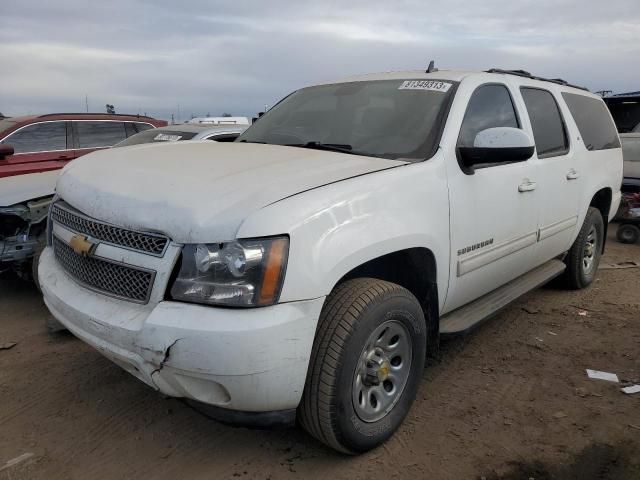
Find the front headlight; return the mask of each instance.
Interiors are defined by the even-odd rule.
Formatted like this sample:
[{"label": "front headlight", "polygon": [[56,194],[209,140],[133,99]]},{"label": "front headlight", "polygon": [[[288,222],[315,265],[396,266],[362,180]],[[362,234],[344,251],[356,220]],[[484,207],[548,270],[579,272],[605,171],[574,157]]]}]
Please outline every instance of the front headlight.
[{"label": "front headlight", "polygon": [[275,304],[279,297],[287,262],[289,241],[288,237],[272,237],[268,238],[236,240],[221,244],[212,244],[184,245],[182,253],[182,261],[179,273],[170,290],[171,297],[176,300],[217,305],[236,306],[263,306]]}]

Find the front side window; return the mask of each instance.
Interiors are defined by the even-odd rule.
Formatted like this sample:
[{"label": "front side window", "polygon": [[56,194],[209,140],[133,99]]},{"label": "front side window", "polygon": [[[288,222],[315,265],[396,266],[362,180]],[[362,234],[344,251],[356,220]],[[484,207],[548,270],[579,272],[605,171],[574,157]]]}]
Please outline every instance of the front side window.
[{"label": "front side window", "polygon": [[401,158],[419,161],[430,157],[434,153],[445,119],[448,102],[453,94],[455,82],[434,80],[409,80],[396,80],[363,81],[315,86],[296,91],[271,109],[239,137],[237,141],[272,144],[311,148],[334,149],[343,152],[392,159]]},{"label": "front side window", "polygon": [[58,122],[46,122],[29,125],[15,132],[5,139],[2,143],[12,145],[16,154],[23,153],[30,153],[61,150],[67,149],[66,138],[66,126],[63,120]]},{"label": "front side window", "polygon": [[563,92],[562,95],[576,123],[585,146],[590,151],[619,148],[620,144],[616,128],[603,101],[585,95]]},{"label": "front side window", "polygon": [[110,147],[123,140],[127,137],[124,122],[110,121],[76,121],[75,124],[77,136],[78,148],[89,148]]},{"label": "front side window", "polygon": [[505,85],[497,84],[489,84],[478,87],[474,92],[470,98],[461,128],[458,144],[459,147],[473,147],[476,135],[483,130],[496,127],[508,127],[519,128],[519,124],[516,112],[509,92]]},{"label": "front side window", "polygon": [[538,158],[545,158],[562,155],[567,153],[569,149],[568,140],[564,123],[561,113],[557,104],[553,96],[549,91],[536,88],[522,87],[521,93],[527,109],[532,128]]}]

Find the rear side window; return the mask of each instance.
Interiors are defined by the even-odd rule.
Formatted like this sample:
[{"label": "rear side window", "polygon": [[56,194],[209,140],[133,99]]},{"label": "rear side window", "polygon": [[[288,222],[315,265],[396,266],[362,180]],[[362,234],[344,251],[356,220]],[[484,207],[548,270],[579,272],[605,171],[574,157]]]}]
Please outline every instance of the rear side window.
[{"label": "rear side window", "polygon": [[78,140],[78,148],[87,148],[110,147],[123,140],[127,137],[124,124],[123,122],[111,121],[79,121],[75,123]]},{"label": "rear side window", "polygon": [[582,95],[564,92],[562,95],[577,125],[583,141],[587,149],[591,151],[608,149],[619,148],[620,144],[615,126],[603,101]]},{"label": "rear side window", "polygon": [[631,162],[640,162],[640,137],[636,138],[622,138],[622,148],[624,161]]},{"label": "rear side window", "polygon": [[562,155],[567,153],[569,149],[568,140],[564,123],[561,113],[553,96],[549,91],[535,88],[526,88],[522,87],[521,91],[528,113],[531,122],[538,158],[545,158]]},{"label": "rear side window", "polygon": [[473,147],[476,135],[481,131],[489,128],[498,127],[508,127],[519,128],[519,124],[514,106],[508,90],[505,85],[493,84],[489,84],[477,88],[470,99],[461,128],[458,146],[463,147]]},{"label": "rear side window", "polygon": [[1,143],[12,145],[16,154],[21,153],[41,152],[50,151],[63,150],[67,149],[66,138],[66,126],[63,120],[58,122],[47,122],[30,125],[23,128],[12,134]]}]

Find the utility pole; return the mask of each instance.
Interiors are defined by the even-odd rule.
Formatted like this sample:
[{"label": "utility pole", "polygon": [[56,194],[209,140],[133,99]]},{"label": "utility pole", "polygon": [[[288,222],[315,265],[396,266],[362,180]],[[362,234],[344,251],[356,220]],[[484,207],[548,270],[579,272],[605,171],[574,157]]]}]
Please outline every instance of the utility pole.
[{"label": "utility pole", "polygon": [[85,95],[85,102],[86,112],[89,113],[88,99],[88,95]]}]

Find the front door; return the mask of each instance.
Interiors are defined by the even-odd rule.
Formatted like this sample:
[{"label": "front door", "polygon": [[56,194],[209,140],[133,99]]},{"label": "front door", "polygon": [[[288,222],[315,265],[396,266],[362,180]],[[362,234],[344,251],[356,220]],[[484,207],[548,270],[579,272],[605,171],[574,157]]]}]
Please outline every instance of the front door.
[{"label": "front door", "polygon": [[[532,269],[537,239],[538,213],[538,196],[534,165],[529,161],[507,164],[488,164],[476,167],[473,173],[466,172],[453,162],[449,162],[448,171],[451,233],[450,282],[443,313],[453,310],[485,294]],[[513,93],[506,84],[491,83],[478,86],[471,95],[460,129],[457,147],[473,146],[477,132],[494,127],[507,127],[522,128],[517,109],[513,101]]]}]

